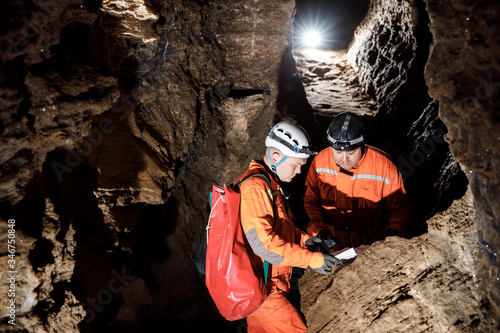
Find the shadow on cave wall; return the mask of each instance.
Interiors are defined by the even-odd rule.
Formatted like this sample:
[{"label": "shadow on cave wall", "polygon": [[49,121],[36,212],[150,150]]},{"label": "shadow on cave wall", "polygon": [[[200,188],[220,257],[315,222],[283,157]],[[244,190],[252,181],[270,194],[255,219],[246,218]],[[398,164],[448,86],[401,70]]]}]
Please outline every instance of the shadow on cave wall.
[{"label": "shadow on cave wall", "polygon": [[[49,313],[58,312],[64,301],[65,290],[71,291],[82,302],[87,313],[86,319],[79,324],[80,332],[91,332],[102,331],[116,316],[123,301],[122,294],[125,288],[137,278],[142,279],[152,294],[160,288],[149,263],[153,261],[163,261],[169,254],[169,249],[165,247],[164,239],[175,227],[176,216],[172,214],[177,203],[169,202],[163,205],[150,205],[136,204],[128,206],[122,216],[133,215],[136,219],[136,228],[130,233],[116,233],[112,226],[106,223],[94,194],[98,187],[98,171],[90,166],[85,157],[61,174],[56,172],[54,166],[67,165],[68,156],[82,156],[75,150],[57,149],[47,155],[42,175],[37,182],[32,184],[30,194],[15,207],[20,223],[20,230],[37,239],[35,247],[29,254],[34,270],[54,261],[51,253],[52,243],[41,236],[43,226],[32,221],[42,221],[45,207],[45,198],[50,199],[54,206],[54,212],[59,216],[60,230],[56,238],[62,243],[70,224],[74,230],[76,243],[74,272],[71,281],[55,283],[51,296],[55,303],[39,302],[32,312],[46,322]],[[118,217],[115,225],[119,227],[122,220]],[[121,250],[123,246],[131,248],[130,252]]]},{"label": "shadow on cave wall", "polygon": [[[125,151],[106,155],[101,152],[113,146],[109,141],[121,139],[119,133],[132,133],[121,109],[109,111],[92,119],[93,123],[88,137],[83,138],[77,149],[57,148],[47,154],[41,172],[27,188],[25,197],[13,207],[3,203],[2,211],[11,212],[10,217],[15,217],[19,231],[35,239],[34,247],[27,255],[35,273],[54,263],[54,241],[43,237],[43,233],[48,228],[46,220],[47,200],[51,202],[58,217],[50,228],[58,229],[55,239],[64,245],[69,228],[75,229],[74,240],[76,244],[74,256],[74,269],[71,279],[51,283],[53,288],[47,298],[39,301],[31,312],[47,324],[48,316],[60,312],[69,291],[81,302],[87,312],[87,316],[79,325],[80,332],[93,332],[104,331],[115,317],[124,301],[122,293],[127,285],[138,278],[142,279],[151,293],[158,291],[159,284],[152,272],[151,262],[164,260],[170,253],[163,240],[175,229],[177,203],[171,199],[162,205],[148,205],[134,202],[114,210],[113,226],[107,221],[95,195],[103,185],[111,187],[117,173],[123,185],[135,183],[138,172],[145,168],[144,152],[130,144]],[[29,71],[40,77],[54,69],[63,75],[70,67],[92,63],[90,56],[76,40],[85,40],[89,29],[82,26],[74,26],[61,33],[61,43],[53,48],[54,58],[30,67]],[[87,99],[98,99],[102,97],[98,89],[91,89],[87,94],[75,97],[83,101]],[[135,82],[132,77],[126,76],[119,82],[124,90]],[[133,163],[134,167],[127,169],[127,165],[121,162],[124,157]],[[128,233],[123,230],[131,223],[133,232]],[[103,119],[108,120],[108,126],[101,127]],[[23,107],[29,108],[28,95]],[[97,159],[94,154],[102,154]],[[129,140],[135,140],[129,135]]]},{"label": "shadow on cave wall", "polygon": [[[35,247],[29,254],[35,269],[48,263],[51,244],[41,236],[43,226],[36,226],[43,218],[45,198],[52,200],[61,228],[57,236],[63,238],[71,224],[75,231],[75,263],[73,275],[69,282],[55,283],[51,295],[56,304],[38,303],[33,312],[45,321],[48,314],[57,312],[64,300],[65,290],[71,291],[82,304],[87,312],[87,317],[78,325],[81,332],[103,331],[115,317],[124,301],[123,292],[127,286],[137,279],[142,279],[151,293],[158,291],[159,284],[152,271],[151,262],[164,260],[170,253],[163,240],[175,230],[176,213],[176,202],[168,201],[162,205],[150,205],[130,202],[133,194],[124,194],[129,199],[122,205],[116,203],[116,197],[99,197],[100,188],[123,188],[134,187],[139,173],[146,168],[145,153],[131,134],[133,130],[129,122],[129,117],[136,106],[130,99],[132,87],[136,85],[137,62],[128,58],[124,66],[126,70],[115,73],[121,93],[120,101],[114,104],[110,110],[92,118],[92,124],[87,137],[83,138],[77,149],[69,150],[58,148],[47,154],[42,173],[25,199],[15,207],[16,211],[26,215],[19,221],[27,221],[26,226],[37,240]],[[55,57],[30,68],[41,76],[54,69],[63,75],[74,67],[83,66],[94,66],[109,75],[106,69],[96,64],[89,52],[87,43],[80,42],[89,40],[90,27],[71,24],[61,32],[61,42],[52,48]],[[76,97],[82,100],[101,98],[99,89],[92,89],[85,95]],[[109,210],[101,210],[104,203]]]}]

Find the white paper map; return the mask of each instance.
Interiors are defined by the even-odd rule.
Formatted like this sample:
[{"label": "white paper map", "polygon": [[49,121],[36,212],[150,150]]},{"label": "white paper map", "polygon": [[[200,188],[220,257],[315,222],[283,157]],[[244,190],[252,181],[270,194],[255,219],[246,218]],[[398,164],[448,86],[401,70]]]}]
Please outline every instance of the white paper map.
[{"label": "white paper map", "polygon": [[335,255],[336,258],[340,260],[345,260],[350,259],[358,255],[356,253],[354,249],[355,248],[351,248],[339,254]]}]

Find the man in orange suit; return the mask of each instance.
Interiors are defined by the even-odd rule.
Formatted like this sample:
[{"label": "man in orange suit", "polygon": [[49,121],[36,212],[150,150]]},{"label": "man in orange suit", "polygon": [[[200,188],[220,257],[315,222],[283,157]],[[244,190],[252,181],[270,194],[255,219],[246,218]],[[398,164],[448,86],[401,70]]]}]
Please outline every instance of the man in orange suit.
[{"label": "man in orange suit", "polygon": [[310,220],[307,230],[310,235],[329,240],[330,245],[338,249],[353,246],[358,254],[373,242],[395,235],[404,237],[411,212],[411,207],[408,201],[401,175],[387,153],[371,146],[365,145],[361,121],[354,113],[340,113],[332,120],[326,135],[331,146],[319,152],[311,164],[306,181],[307,187],[304,198],[304,206]]},{"label": "man in orange suit", "polygon": [[267,286],[267,298],[261,306],[247,317],[248,332],[306,332],[307,329],[301,316],[297,310],[286,298],[290,290],[290,280],[292,273],[292,267],[311,268],[322,274],[329,274],[333,266],[339,262],[335,257],[326,253],[309,251],[308,247],[312,247],[321,240],[317,237],[312,237],[294,226],[288,205],[282,189],[283,182],[289,182],[297,175],[312,153],[309,148],[309,140],[304,130],[294,120],[288,119],[280,122],[271,128],[265,141],[266,153],[262,161],[252,160],[248,169],[239,179],[241,198],[240,209],[241,224],[247,240],[255,254],[271,264],[269,271]]}]

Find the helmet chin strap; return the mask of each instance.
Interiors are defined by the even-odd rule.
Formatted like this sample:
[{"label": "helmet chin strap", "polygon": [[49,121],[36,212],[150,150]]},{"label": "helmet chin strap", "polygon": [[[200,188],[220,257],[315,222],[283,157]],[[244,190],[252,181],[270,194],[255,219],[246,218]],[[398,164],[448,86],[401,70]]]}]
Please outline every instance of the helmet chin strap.
[{"label": "helmet chin strap", "polygon": [[270,154],[270,150],[268,146],[267,148],[267,152],[271,166],[271,170],[279,177],[276,170],[278,166],[286,160],[289,156],[286,156],[282,159],[276,164],[274,164],[272,160],[272,156]]}]

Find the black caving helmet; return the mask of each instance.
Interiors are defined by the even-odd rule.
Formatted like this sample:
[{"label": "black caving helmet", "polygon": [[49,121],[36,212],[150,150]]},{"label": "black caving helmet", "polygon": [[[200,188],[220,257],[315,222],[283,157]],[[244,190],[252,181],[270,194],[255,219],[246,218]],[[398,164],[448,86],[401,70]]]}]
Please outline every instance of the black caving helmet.
[{"label": "black caving helmet", "polygon": [[362,123],[358,116],[350,112],[345,112],[337,115],[331,122],[327,131],[327,139],[331,147],[340,151],[352,151],[364,145],[363,130]]}]

